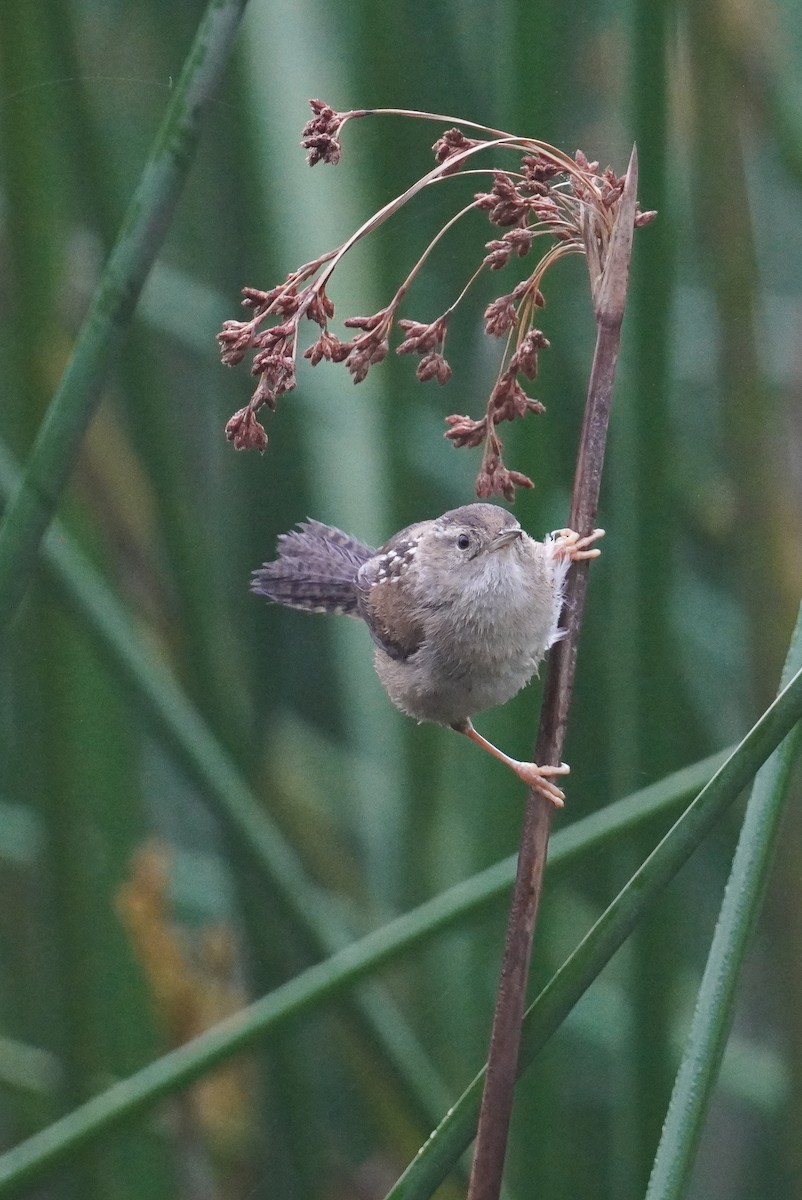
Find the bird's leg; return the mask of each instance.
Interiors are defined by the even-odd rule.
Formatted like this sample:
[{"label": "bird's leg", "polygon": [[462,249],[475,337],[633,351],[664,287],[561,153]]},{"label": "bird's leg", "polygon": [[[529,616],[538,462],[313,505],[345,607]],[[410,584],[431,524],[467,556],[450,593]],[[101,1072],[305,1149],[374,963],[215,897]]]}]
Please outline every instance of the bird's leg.
[{"label": "bird's leg", "polygon": [[563,807],[565,798],[564,792],[551,781],[550,776],[567,775],[571,769],[566,763],[555,766],[542,766],[517,760],[507,755],[478,733],[469,718],[465,722],[452,725],[454,729],[464,735],[512,769],[521,780],[558,808]]},{"label": "bird's leg", "polygon": [[598,548],[590,548],[593,542],[604,536],[605,531],[601,529],[593,530],[591,534],[582,537],[575,531],[567,528],[555,531],[550,535],[553,540],[551,545],[552,555],[556,558],[567,558],[572,562],[576,562],[597,557],[602,553]]}]

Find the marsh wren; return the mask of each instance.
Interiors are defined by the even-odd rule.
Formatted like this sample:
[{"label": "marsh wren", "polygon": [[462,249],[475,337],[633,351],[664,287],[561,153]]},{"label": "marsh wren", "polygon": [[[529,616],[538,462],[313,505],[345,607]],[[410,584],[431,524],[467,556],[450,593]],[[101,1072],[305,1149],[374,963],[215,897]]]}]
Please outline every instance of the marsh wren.
[{"label": "marsh wren", "polygon": [[571,563],[600,555],[592,545],[605,531],[595,530],[585,538],[570,529],[558,530],[539,543],[528,536],[509,512],[492,504],[474,503],[404,528],[377,550],[332,527],[310,519],[279,538],[277,558],[253,573],[252,591],[284,605],[312,612],[340,613],[363,619],[376,645],[373,662],[380,680],[392,703],[415,719],[450,726],[505,763],[528,785],[559,807],[565,795],[552,778],[570,772],[567,764],[541,766],[511,758],[478,734],[470,718],[476,713],[509,700],[532,678],[549,647],[562,636],[559,624],[566,573]]}]

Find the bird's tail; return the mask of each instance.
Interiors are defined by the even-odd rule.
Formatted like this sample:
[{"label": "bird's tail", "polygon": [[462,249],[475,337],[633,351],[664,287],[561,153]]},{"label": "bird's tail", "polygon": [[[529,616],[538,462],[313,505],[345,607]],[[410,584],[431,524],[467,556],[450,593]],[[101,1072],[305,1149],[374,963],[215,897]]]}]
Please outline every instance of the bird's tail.
[{"label": "bird's tail", "polygon": [[340,530],[310,519],[300,524],[299,528],[278,537],[278,558],[253,572],[251,590],[283,605],[311,612],[324,612],[359,616],[355,586],[356,577],[360,567],[377,552]]}]

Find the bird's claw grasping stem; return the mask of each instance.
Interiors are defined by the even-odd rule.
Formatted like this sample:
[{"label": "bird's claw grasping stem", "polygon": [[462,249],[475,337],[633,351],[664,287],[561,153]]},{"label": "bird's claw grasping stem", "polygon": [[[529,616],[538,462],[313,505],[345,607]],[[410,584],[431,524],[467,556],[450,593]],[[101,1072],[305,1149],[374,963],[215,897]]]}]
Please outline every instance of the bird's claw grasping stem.
[{"label": "bird's claw grasping stem", "polygon": [[601,529],[594,529],[589,535],[582,537],[574,530],[566,528],[555,531],[551,534],[552,542],[552,554],[558,558],[567,558],[572,562],[577,562],[598,557],[601,552],[597,547],[590,548],[593,542],[598,540],[605,535],[605,531]]},{"label": "bird's claw grasping stem", "polygon": [[559,809],[564,806],[565,794],[556,784],[552,783],[550,777],[569,774],[570,768],[565,762],[558,765],[541,765],[517,760],[506,754],[477,732],[470,719],[452,726],[456,731],[462,733],[496,758],[504,763],[524,782]]}]

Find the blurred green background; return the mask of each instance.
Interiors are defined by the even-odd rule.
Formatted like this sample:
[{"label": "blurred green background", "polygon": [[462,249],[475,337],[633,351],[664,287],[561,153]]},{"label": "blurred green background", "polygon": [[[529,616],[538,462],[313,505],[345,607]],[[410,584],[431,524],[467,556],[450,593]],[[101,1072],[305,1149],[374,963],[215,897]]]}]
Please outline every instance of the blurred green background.
[{"label": "blurred green background", "polygon": [[[391,708],[372,672],[369,635],[358,624],[268,608],[248,593],[249,572],[273,552],[277,535],[309,515],[377,544],[403,525],[471,500],[478,456],[442,440],[446,413],[481,414],[499,351],[482,336],[481,312],[492,286],[463,305],[448,334],[454,377],[446,389],[415,383],[413,362],[392,356],[355,389],[343,367],[302,365],[298,389],[267,417],[268,453],[238,455],[222,436],[226,420],[251,394],[247,369],[220,366],[214,336],[246,284],[265,288],[336,243],[428,168],[439,126],[387,117],[348,125],[342,164],[309,171],[298,143],[312,95],[341,108],[402,106],[441,112],[537,137],[623,170],[637,139],[642,207],[659,209],[658,222],[638,232],[599,521],[609,532],[592,580],[566,757],[573,767],[560,827],[738,739],[775,694],[802,580],[802,111],[802,10],[789,0],[561,3],[250,0],[223,88],[211,110],[180,206],[110,376],[59,517],[94,569],[81,593],[44,567],[25,601],[0,668],[0,1138],[8,1147],[324,955],[313,929],[336,917],[347,941],[515,851],[523,789],[490,758],[445,730],[416,726]],[[380,1197],[484,1060],[506,916],[500,902],[383,972],[373,1020],[341,1001],[62,1165],[29,1193],[50,1198]],[[29,2],[0,6],[0,431],[5,449],[22,462],[46,410],[204,9],[201,3]],[[540,1056],[518,1091],[507,1175],[508,1197],[620,1199],[642,1196],[737,835],[739,808],[700,849]],[[802,1196],[802,820],[791,803],[690,1194],[706,1200]],[[506,432],[506,462],[536,479],[515,510],[533,536],[565,523],[594,331],[584,264],[575,258],[550,273],[541,325],[550,341],[535,392],[549,411]],[[168,690],[160,718],[102,638],[90,610],[110,592],[122,607],[115,634],[142,672],[167,670],[202,720],[200,740],[231,759],[274,824],[276,853],[294,855],[307,889],[293,898],[247,855],[169,720],[183,720]],[[630,834],[547,883],[534,960],[534,986],[548,978],[653,845],[665,822]],[[447,183],[427,191],[345,261],[331,290],[339,317],[375,312],[386,301],[455,203]],[[452,300],[496,232],[476,213],[441,245],[401,315],[431,321]],[[541,694],[537,683],[478,726],[512,754],[529,754]],[[459,1196],[465,1177],[455,1173],[441,1195]]]}]

